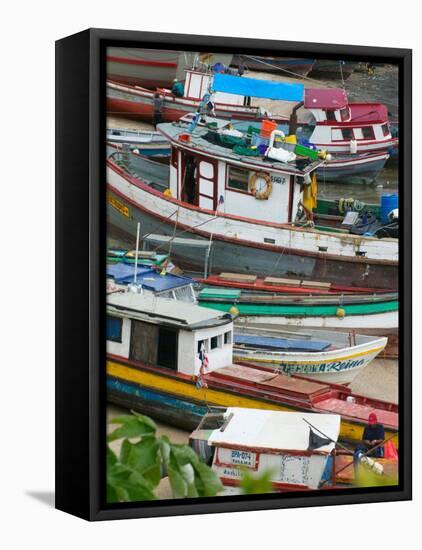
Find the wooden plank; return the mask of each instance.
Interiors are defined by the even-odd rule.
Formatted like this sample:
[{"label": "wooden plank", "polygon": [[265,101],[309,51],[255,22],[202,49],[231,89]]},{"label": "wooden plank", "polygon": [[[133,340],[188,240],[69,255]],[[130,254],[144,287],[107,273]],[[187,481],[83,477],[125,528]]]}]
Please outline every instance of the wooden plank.
[{"label": "wooden plank", "polygon": [[316,289],[320,289],[329,290],[331,287],[331,283],[329,282],[311,281],[303,280],[301,286],[304,288]]},{"label": "wooden plank", "polygon": [[319,382],[311,382],[307,380],[297,378],[289,377],[285,375],[278,375],[270,380],[262,382],[262,384],[274,389],[278,389],[302,396],[310,397],[311,396],[328,391],[330,388],[329,386]]},{"label": "wooden plank", "polygon": [[299,287],[301,283],[301,281],[296,279],[292,279],[273,277],[267,277],[264,279],[264,283],[270,285],[277,285],[295,287]]},{"label": "wooden plank", "polygon": [[244,274],[230,273],[226,272],[220,274],[219,277],[221,280],[239,282],[248,283],[252,283],[256,282],[258,276],[254,275]]},{"label": "wooden plank", "polygon": [[229,366],[220,368],[213,371],[208,375],[208,377],[213,375],[224,376],[232,378],[237,378],[243,381],[247,381],[251,382],[260,383],[270,380],[275,377],[280,376],[271,371],[264,371],[241,365],[236,365],[234,364]]}]

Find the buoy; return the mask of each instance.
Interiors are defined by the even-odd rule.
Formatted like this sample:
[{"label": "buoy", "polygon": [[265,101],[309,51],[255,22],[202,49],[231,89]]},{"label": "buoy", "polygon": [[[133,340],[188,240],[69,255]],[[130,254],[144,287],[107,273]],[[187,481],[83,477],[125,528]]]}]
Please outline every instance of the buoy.
[{"label": "buoy", "polygon": [[165,190],[163,194],[168,197],[172,197],[172,193],[170,188],[169,188],[165,189]]},{"label": "buoy", "polygon": [[237,317],[239,315],[239,311],[237,307],[236,306],[232,306],[229,311],[229,312],[233,317]]},{"label": "buoy", "polygon": [[345,317],[346,313],[345,309],[340,307],[336,309],[336,315],[339,319],[343,319]]}]

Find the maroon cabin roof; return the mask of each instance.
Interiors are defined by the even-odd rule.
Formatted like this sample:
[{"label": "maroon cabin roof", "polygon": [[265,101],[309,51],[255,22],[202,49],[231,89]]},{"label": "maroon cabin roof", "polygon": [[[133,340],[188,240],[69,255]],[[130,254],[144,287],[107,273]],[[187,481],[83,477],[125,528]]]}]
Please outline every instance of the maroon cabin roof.
[{"label": "maroon cabin roof", "polygon": [[348,100],[346,91],[342,89],[305,89],[304,107],[310,109],[340,109],[346,107],[348,104]]},{"label": "maroon cabin roof", "polygon": [[361,123],[362,122],[387,122],[389,119],[387,107],[385,105],[377,103],[353,103],[349,104],[351,115],[351,122]]}]

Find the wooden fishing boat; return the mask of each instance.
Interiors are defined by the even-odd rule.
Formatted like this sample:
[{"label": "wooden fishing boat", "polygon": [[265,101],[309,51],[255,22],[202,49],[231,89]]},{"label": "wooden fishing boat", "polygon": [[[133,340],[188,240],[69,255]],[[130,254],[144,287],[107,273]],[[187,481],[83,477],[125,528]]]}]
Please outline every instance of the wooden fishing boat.
[{"label": "wooden fishing boat", "polygon": [[345,386],[312,381],[299,377],[282,375],[257,366],[236,365],[232,363],[233,321],[231,315],[191,304],[167,300],[151,295],[129,292],[110,294],[107,299],[107,396],[110,401],[142,412],[171,424],[192,430],[197,426],[202,416],[212,407],[241,407],[271,410],[313,412],[341,415],[341,438],[360,441],[369,412],[376,412],[379,421],[385,425],[386,437],[398,435],[398,409],[396,405],[354,394]]},{"label": "wooden fishing boat", "polygon": [[[231,407],[219,413],[207,413],[190,436],[189,443],[203,461],[210,465],[225,487],[238,487],[243,470],[258,476],[266,471],[271,470],[272,491],[286,491],[315,490],[319,488],[324,475],[329,457],[333,455],[340,430],[340,416],[336,414],[316,414],[258,410]],[[323,438],[317,430],[321,430],[327,437]],[[315,427],[315,432],[308,423]]]},{"label": "wooden fishing boat", "polygon": [[389,157],[389,153],[385,152],[369,153],[355,155],[337,155],[328,162],[324,164],[325,165],[316,171],[321,182],[334,182],[354,184],[370,184],[375,182],[379,174],[383,169]]},{"label": "wooden fishing boat", "polygon": [[[191,62],[191,58],[194,54],[176,51],[167,50],[115,47],[107,47],[107,77],[115,81],[126,84],[143,86],[147,88],[153,88],[171,86],[173,80],[177,75],[179,64],[183,67]],[[189,55],[189,60],[185,57]]]},{"label": "wooden fishing boat", "polygon": [[[286,276],[330,282],[348,286],[370,286],[387,289],[397,289],[398,243],[396,239],[382,239],[352,234],[343,226],[333,227],[319,224],[315,217],[315,227],[296,221],[300,210],[310,193],[312,173],[325,162],[298,156],[291,162],[282,162],[263,156],[248,156],[243,146],[237,153],[234,149],[209,141],[225,135],[205,127],[197,127],[190,134],[186,123],[160,124],[159,131],[171,142],[172,150],[168,190],[160,193],[149,174],[142,175],[143,166],[135,176],[116,157],[107,159],[108,223],[116,230],[132,239],[136,232],[137,221],[141,223],[143,234],[156,234],[173,237],[166,245],[172,247],[172,255],[183,269],[200,267],[205,261],[193,246],[175,238],[180,234],[209,243],[209,259],[214,271],[231,271],[236,265],[236,271],[264,276],[271,272],[280,277]],[[164,243],[160,242],[160,251],[167,251]]]},{"label": "wooden fishing boat", "polygon": [[303,105],[307,112],[311,113],[314,121],[314,127],[308,141],[318,148],[326,150],[333,154],[349,154],[353,156],[359,153],[373,153],[388,152],[398,147],[398,137],[392,137],[387,107],[379,103],[361,103],[349,102],[346,91],[342,89],[316,89],[306,88]]},{"label": "wooden fishing boat", "polygon": [[[106,257],[106,262],[110,264],[118,263],[131,264],[135,264],[136,255],[136,251],[119,248],[114,248],[112,247],[107,250]],[[159,254],[152,251],[151,252],[145,251],[138,251],[138,263],[142,266],[152,266],[159,267],[168,260],[168,254]]]},{"label": "wooden fishing boat", "polygon": [[338,384],[350,384],[363,369],[379,354],[384,350],[388,339],[384,337],[378,338],[359,334],[312,329],[291,331],[281,328],[277,331],[261,331],[257,333],[255,328],[245,327],[243,330],[235,326],[233,355],[235,361],[255,365],[259,365],[288,375],[295,374],[305,376],[323,382],[330,382]]},{"label": "wooden fishing boat", "polygon": [[238,67],[242,66],[247,70],[251,70],[263,72],[277,73],[281,73],[285,76],[307,76],[311,70],[315,62],[315,59],[305,58],[270,57],[267,57],[246,55],[234,55],[230,66]]},{"label": "wooden fishing boat", "polygon": [[350,77],[350,76],[358,65],[358,62],[331,60],[316,60],[309,74],[310,78],[317,78],[329,80],[345,80]]},{"label": "wooden fishing boat", "polygon": [[336,296],[353,294],[354,295],[374,295],[385,294],[387,291],[372,287],[361,287],[340,285],[336,283],[306,280],[269,276],[262,278],[252,274],[244,275],[237,273],[221,273],[217,275],[209,275],[206,279],[198,277],[198,281],[205,286],[220,287],[247,290],[257,292],[272,293],[303,296],[301,295],[313,295],[317,296],[332,295]]},{"label": "wooden fishing boat", "polygon": [[156,155],[166,156],[170,155],[170,146],[160,133],[151,131],[144,131],[119,128],[108,128],[106,137],[108,142],[131,145],[133,149],[137,150],[140,154],[148,156],[158,156]]},{"label": "wooden fishing boat", "polygon": [[[161,112],[163,121],[168,122],[176,121],[190,113],[196,113],[200,108],[204,97],[209,91],[214,82],[215,74],[193,69],[187,69],[183,97],[177,97],[169,90],[160,88],[154,91],[139,87],[120,84],[111,80],[107,80],[107,110],[109,114],[118,115],[125,115],[146,120],[152,120],[154,109],[154,94],[159,93],[163,99],[163,106]],[[234,94],[215,91],[212,95],[212,99],[214,106],[214,113],[217,118],[232,120],[262,121],[270,118],[278,123],[288,123],[288,118],[284,116],[274,116],[264,109],[250,105],[250,96],[246,96],[241,93]],[[270,82],[280,93],[276,96],[283,100],[283,91],[291,89],[303,89],[303,86],[291,84]],[[237,80],[247,81],[256,80],[231,76]]]}]

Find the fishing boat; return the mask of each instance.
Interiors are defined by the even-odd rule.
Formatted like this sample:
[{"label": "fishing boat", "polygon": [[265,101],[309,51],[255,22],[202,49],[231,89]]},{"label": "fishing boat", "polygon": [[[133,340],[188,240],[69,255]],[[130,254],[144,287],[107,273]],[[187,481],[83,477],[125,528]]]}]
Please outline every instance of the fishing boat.
[{"label": "fishing boat", "polygon": [[118,47],[107,47],[107,77],[115,81],[125,84],[136,85],[154,89],[158,87],[162,87],[171,86],[172,82],[180,73],[180,69],[192,64],[195,54],[190,52],[183,52],[166,50]]},{"label": "fishing boat", "polygon": [[[204,98],[208,96],[212,100],[214,117],[231,120],[263,121],[270,118],[280,124],[288,124],[288,116],[273,116],[269,111],[257,106],[252,106],[250,100],[251,96],[256,97],[265,92],[269,99],[293,101],[301,101],[303,94],[303,85],[290,83],[278,83],[230,75],[212,73],[196,69],[187,69],[183,97],[177,97],[168,89],[158,89],[154,91],[136,86],[124,85],[111,80],[107,80],[107,110],[109,114],[118,115],[125,115],[150,121],[154,112],[154,96],[158,93],[163,99],[163,105],[161,110],[162,120],[166,122],[176,121],[190,113],[195,113],[202,108],[205,113],[206,109]],[[226,93],[217,89],[216,82],[216,77],[226,77],[236,84],[236,93]]]},{"label": "fishing boat", "polygon": [[281,327],[277,330],[262,331],[258,334],[256,329],[247,326],[242,330],[239,326],[235,326],[233,356],[235,361],[255,365],[259,365],[288,375],[295,374],[305,376],[323,382],[330,382],[338,384],[350,384],[363,369],[379,354],[384,350],[387,342],[387,337],[376,338],[351,332],[347,333],[313,329],[290,331]]},{"label": "fishing boat", "polygon": [[385,295],[386,292],[374,287],[361,287],[340,285],[335,282],[327,282],[295,279],[291,278],[283,278],[271,276],[260,278],[255,275],[227,272],[218,274],[210,275],[206,278],[198,278],[199,282],[206,286],[218,287],[247,290],[255,292],[290,295],[297,296],[337,296],[335,297],[354,295],[368,295],[375,296],[380,294]]},{"label": "fishing boat", "polygon": [[[229,130],[216,130],[198,126],[191,131],[189,126],[180,121],[176,123],[159,125],[159,130],[171,144],[172,153],[166,190],[156,184],[151,176],[140,171],[134,174],[116,156],[107,158],[108,222],[112,228],[131,240],[136,233],[136,226],[140,221],[143,235],[157,234],[168,237],[167,243],[158,241],[157,247],[164,253],[172,246],[172,255],[182,269],[200,268],[204,260],[190,241],[197,240],[208,244],[209,263],[214,272],[230,272],[236,264],[236,271],[265,277],[270,274],[329,282],[349,286],[369,286],[384,289],[398,289],[398,239],[380,239],[363,235],[353,235],[347,225],[339,224],[335,227],[319,224],[317,216],[311,224],[306,213],[315,205],[316,183],[313,172],[325,163],[316,150],[311,153],[311,158],[292,153],[294,160],[283,162],[278,157],[280,150],[276,150],[273,158],[247,146]],[[308,155],[309,150],[305,147],[298,150]],[[185,243],[181,236],[191,238]],[[274,140],[278,136],[272,131],[271,135]]]},{"label": "fishing boat", "polygon": [[312,67],[312,69],[309,74],[311,78],[331,80],[345,80],[349,78],[358,65],[358,62],[344,61],[340,60],[316,60]]},{"label": "fishing boat", "polygon": [[363,103],[349,102],[346,91],[342,89],[316,89],[306,88],[304,95],[303,107],[312,114],[314,121],[314,128],[309,138],[309,143],[333,154],[349,154],[387,152],[398,146],[398,138],[393,137],[391,133],[387,106],[379,103]]},{"label": "fishing boat", "polygon": [[137,150],[140,154],[148,156],[158,156],[156,155],[167,156],[170,154],[170,146],[160,133],[152,131],[148,131],[134,130],[122,128],[108,128],[106,134],[106,138],[108,142],[120,144],[127,144],[131,145],[133,149]]},{"label": "fishing boat", "polygon": [[317,414],[274,411],[230,407],[219,413],[207,413],[190,436],[189,443],[203,461],[210,465],[221,481],[224,487],[238,487],[243,472],[247,472],[256,477],[270,470],[272,490],[278,492],[308,490],[315,490],[319,488],[327,467],[329,457],[334,455],[336,443],[340,432],[340,416],[336,414]]},{"label": "fishing boat", "polygon": [[251,367],[244,364],[233,364],[233,318],[229,314],[174,300],[168,300],[148,294],[126,292],[107,295],[107,396],[110,401],[137,410],[171,424],[192,430],[196,427],[204,414],[214,407],[241,407],[273,410],[335,414],[341,414],[341,438],[360,441],[369,412],[376,412],[379,422],[383,422],[387,434],[397,438],[398,422],[398,409],[396,405],[354,394],[345,386],[318,382],[295,376],[286,376],[258,366]]},{"label": "fishing boat", "polygon": [[237,55],[239,54],[233,56],[231,66],[237,67],[241,66],[248,70],[275,73],[281,73],[286,76],[307,76],[311,70],[315,62],[315,59],[307,58],[270,57],[265,57],[253,55]]},{"label": "fishing boat", "polygon": [[151,251],[138,251],[138,255],[135,250],[130,250],[119,248],[114,248],[112,247],[107,249],[106,256],[106,261],[108,264],[121,263],[132,265],[137,261],[141,266],[152,266],[159,267],[169,260],[168,254],[161,254]]}]

